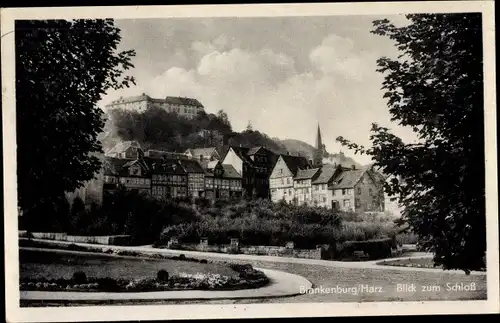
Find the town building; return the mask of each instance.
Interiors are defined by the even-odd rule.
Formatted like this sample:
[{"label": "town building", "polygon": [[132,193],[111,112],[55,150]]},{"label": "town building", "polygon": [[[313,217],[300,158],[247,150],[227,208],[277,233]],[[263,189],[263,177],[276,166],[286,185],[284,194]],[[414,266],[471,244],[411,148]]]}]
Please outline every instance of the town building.
[{"label": "town building", "polygon": [[204,197],[205,193],[205,171],[198,161],[193,159],[179,159],[180,163],[186,172],[187,174],[187,180],[188,196],[193,198],[200,197]]},{"label": "town building", "polygon": [[312,194],[312,185],[313,181],[317,179],[320,173],[320,168],[313,168],[309,169],[299,169],[296,176],[294,178],[294,203],[297,203],[299,205],[306,204],[310,205],[313,203]]},{"label": "town building", "polygon": [[337,175],[329,188],[331,191],[331,207],[338,210],[354,212],[383,212],[385,207],[384,204],[384,189],[376,175],[371,169],[342,169]]},{"label": "town building", "polygon": [[208,161],[221,160],[221,158],[215,147],[210,147],[206,148],[192,148],[188,149],[183,153],[186,155],[192,158],[198,159],[200,161]]},{"label": "town building", "polygon": [[138,156],[139,150],[143,150],[140,145],[137,141],[123,141],[117,143],[114,147],[105,152],[105,156],[110,157],[124,159],[136,159]]},{"label": "town building", "polygon": [[269,178],[277,158],[276,154],[272,152],[264,147],[255,147],[251,148],[243,147],[230,146],[222,162],[222,164],[232,165],[237,172],[242,176],[243,193],[246,197],[253,198],[269,198],[270,194],[269,185]]},{"label": "town building", "polygon": [[269,179],[271,198],[272,202],[277,202],[283,200],[289,203],[293,201],[295,195],[294,188],[294,178],[300,169],[308,169],[313,168],[305,157],[295,156],[290,155],[280,155],[272,171]]},{"label": "town building", "polygon": [[164,158],[158,159],[145,157],[151,171],[151,192],[152,196],[158,199],[179,198],[184,198],[188,196],[188,174],[182,165],[181,160],[177,159]]},{"label": "town building", "polygon": [[212,200],[220,198],[238,198],[242,196],[243,189],[242,186],[242,177],[232,165],[223,164],[219,161],[213,161],[208,163],[207,169],[205,171],[205,195],[207,198]]},{"label": "town building", "polygon": [[327,188],[332,185],[335,177],[341,170],[341,166],[329,165],[323,165],[319,170],[317,177],[312,181],[312,195],[313,205],[318,206],[330,208],[330,197],[331,191]]},{"label": "town building", "polygon": [[191,119],[197,116],[200,112],[204,112],[204,107],[197,99],[191,98],[168,96],[163,99],[158,99],[152,98],[144,93],[139,96],[121,97],[107,105],[106,106],[107,109],[121,109],[142,112],[152,107],[161,108],[170,113],[175,113],[186,118]]},{"label": "town building", "polygon": [[104,172],[104,179],[103,188],[105,193],[111,193],[116,191],[121,186],[128,190],[134,190],[140,193],[149,195],[151,192],[151,176],[150,171],[141,154],[137,158],[133,160],[119,159],[121,158],[106,157],[103,164]]}]

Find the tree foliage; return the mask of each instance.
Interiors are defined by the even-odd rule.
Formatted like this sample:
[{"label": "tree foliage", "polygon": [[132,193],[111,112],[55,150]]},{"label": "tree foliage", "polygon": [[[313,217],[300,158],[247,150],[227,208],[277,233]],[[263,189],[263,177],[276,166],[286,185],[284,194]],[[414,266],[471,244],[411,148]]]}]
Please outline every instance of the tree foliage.
[{"label": "tree foliage", "polygon": [[336,140],[358,152],[370,154],[375,162],[391,179],[386,186],[387,194],[397,195],[400,203],[404,208],[403,217],[413,231],[418,234],[422,247],[435,253],[435,263],[449,269],[462,269],[467,272],[483,267],[486,246],[484,160],[482,29],[481,14],[428,14],[406,15],[410,23],[404,27],[396,27],[387,20],[375,21],[373,33],[393,39],[401,55],[396,59],[382,58],[378,60],[378,71],[385,74],[383,86],[392,120],[410,128],[419,135],[419,143],[407,144],[384,127],[374,124],[371,130],[372,147],[365,148],[340,137]]},{"label": "tree foliage", "polygon": [[122,73],[133,66],[130,61],[134,51],[116,51],[121,38],[120,31],[111,20],[76,20],[72,21],[60,20],[37,20],[21,21],[17,20],[15,26],[16,72],[16,88],[18,187],[19,205],[26,210],[40,208],[50,210],[55,200],[79,187],[87,180],[91,179],[100,166],[99,160],[93,154],[101,151],[97,136],[103,127],[102,112],[96,105],[108,89],[118,89],[135,81],[130,77],[122,77]]}]

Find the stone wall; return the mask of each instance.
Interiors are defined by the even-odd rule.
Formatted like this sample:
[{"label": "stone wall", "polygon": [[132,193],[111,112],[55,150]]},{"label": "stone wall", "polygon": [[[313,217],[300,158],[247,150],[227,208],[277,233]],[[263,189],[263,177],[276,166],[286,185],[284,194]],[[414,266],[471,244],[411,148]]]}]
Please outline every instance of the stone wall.
[{"label": "stone wall", "polygon": [[189,244],[185,243],[181,243],[174,239],[168,243],[167,248],[179,250],[225,253],[233,253],[253,255],[259,255],[283,257],[289,257],[313,259],[322,259],[322,254],[325,255],[322,246],[315,249],[295,249],[292,241],[285,246],[241,246],[237,239],[232,239],[230,244],[218,245],[210,245],[206,239],[201,239],[200,243],[196,244],[192,243]]},{"label": "stone wall", "polygon": [[[32,238],[41,239],[64,241],[76,243],[87,243],[107,245],[130,245],[131,237],[127,235],[103,236],[80,236],[68,235],[65,233],[38,232],[32,232],[31,235]],[[27,237],[28,233],[25,231],[19,231],[19,237]]]}]

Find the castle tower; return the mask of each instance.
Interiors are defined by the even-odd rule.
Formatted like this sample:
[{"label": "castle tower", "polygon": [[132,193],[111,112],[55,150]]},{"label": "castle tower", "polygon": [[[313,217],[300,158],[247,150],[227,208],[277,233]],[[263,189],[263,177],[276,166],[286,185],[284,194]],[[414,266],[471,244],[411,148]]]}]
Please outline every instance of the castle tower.
[{"label": "castle tower", "polygon": [[325,150],[325,146],[322,141],[321,133],[319,123],[318,123],[315,152],[314,151],[313,162],[313,166],[316,167],[321,167],[323,163],[323,159]]}]

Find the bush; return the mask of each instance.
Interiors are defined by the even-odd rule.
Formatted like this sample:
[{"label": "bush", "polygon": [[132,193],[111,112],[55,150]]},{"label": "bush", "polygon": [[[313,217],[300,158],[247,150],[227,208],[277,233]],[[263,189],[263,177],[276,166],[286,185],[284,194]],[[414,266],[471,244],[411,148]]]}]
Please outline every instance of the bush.
[{"label": "bush", "polygon": [[87,282],[87,278],[85,273],[82,271],[78,271],[74,273],[72,277],[72,282],[73,280],[74,284],[84,284]]},{"label": "bush", "polygon": [[384,238],[386,239],[381,239],[362,241],[347,241],[338,245],[337,254],[337,258],[351,258],[355,257],[355,251],[361,251],[368,256],[368,258],[373,260],[377,259],[390,257],[392,252],[391,249],[393,242],[392,238]]},{"label": "bush", "polygon": [[162,282],[164,283],[168,281],[169,277],[169,275],[167,271],[162,269],[158,271],[157,276],[158,281]]}]

